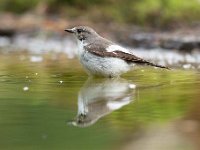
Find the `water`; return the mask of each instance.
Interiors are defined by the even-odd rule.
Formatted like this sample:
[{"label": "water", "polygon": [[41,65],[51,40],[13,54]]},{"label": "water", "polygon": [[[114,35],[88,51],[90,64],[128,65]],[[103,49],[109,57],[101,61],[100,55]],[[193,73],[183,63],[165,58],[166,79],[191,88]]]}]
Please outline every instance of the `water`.
[{"label": "water", "polygon": [[[199,149],[198,145],[199,129],[199,118],[200,74],[198,70],[198,63],[185,62],[173,66],[181,66],[170,71],[146,67],[139,68],[124,75],[118,79],[95,79],[89,78],[82,68],[77,59],[70,59],[66,53],[56,52],[34,53],[31,51],[18,51],[6,52],[1,48],[0,63],[0,149],[5,150],[71,150],[75,150],[79,149],[84,150],[109,150],[113,149],[126,150],[161,150],[190,150]],[[145,51],[140,52],[143,55]]]}]

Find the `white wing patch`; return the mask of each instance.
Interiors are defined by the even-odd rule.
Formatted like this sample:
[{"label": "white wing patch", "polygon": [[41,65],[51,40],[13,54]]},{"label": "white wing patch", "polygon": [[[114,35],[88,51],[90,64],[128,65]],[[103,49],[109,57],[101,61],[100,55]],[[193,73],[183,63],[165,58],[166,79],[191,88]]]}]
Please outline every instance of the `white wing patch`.
[{"label": "white wing patch", "polygon": [[126,97],[124,98],[120,101],[111,101],[106,104],[109,109],[111,110],[115,110],[120,108],[130,103],[131,102],[130,97]]},{"label": "white wing patch", "polygon": [[106,48],[107,53],[108,52],[112,52],[117,50],[120,51],[127,53],[131,54],[130,53],[129,50],[126,49],[118,45],[110,45],[110,46]]}]

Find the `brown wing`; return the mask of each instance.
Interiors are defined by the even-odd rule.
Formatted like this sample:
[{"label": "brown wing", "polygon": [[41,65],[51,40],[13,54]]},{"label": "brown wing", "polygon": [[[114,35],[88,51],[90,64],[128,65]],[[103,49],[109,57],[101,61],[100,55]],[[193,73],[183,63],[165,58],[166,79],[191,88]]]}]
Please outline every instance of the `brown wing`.
[{"label": "brown wing", "polygon": [[118,58],[122,59],[128,63],[132,63],[145,64],[152,66],[158,67],[161,68],[170,69],[170,68],[160,65],[155,64],[151,62],[147,61],[132,54],[126,53],[118,50],[111,52],[104,51],[97,49],[99,50],[97,50],[93,48],[86,48],[87,51],[95,55],[103,57],[111,57]]}]

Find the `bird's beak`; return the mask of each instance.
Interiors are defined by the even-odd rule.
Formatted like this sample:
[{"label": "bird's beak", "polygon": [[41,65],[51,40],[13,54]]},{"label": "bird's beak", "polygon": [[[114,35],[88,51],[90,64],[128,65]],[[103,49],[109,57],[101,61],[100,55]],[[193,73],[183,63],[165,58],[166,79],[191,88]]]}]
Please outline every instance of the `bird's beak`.
[{"label": "bird's beak", "polygon": [[71,33],[74,33],[74,30],[72,29],[65,29],[64,31]]}]

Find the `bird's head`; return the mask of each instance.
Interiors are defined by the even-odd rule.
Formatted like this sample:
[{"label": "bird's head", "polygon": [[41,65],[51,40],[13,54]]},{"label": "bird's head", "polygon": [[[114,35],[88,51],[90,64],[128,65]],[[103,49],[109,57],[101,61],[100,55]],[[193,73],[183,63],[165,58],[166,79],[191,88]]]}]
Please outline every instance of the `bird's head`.
[{"label": "bird's head", "polygon": [[92,39],[96,37],[97,36],[99,35],[91,28],[86,26],[78,26],[70,29],[66,29],[64,30],[70,33],[72,33],[76,36],[78,40],[83,41],[90,39]]}]

